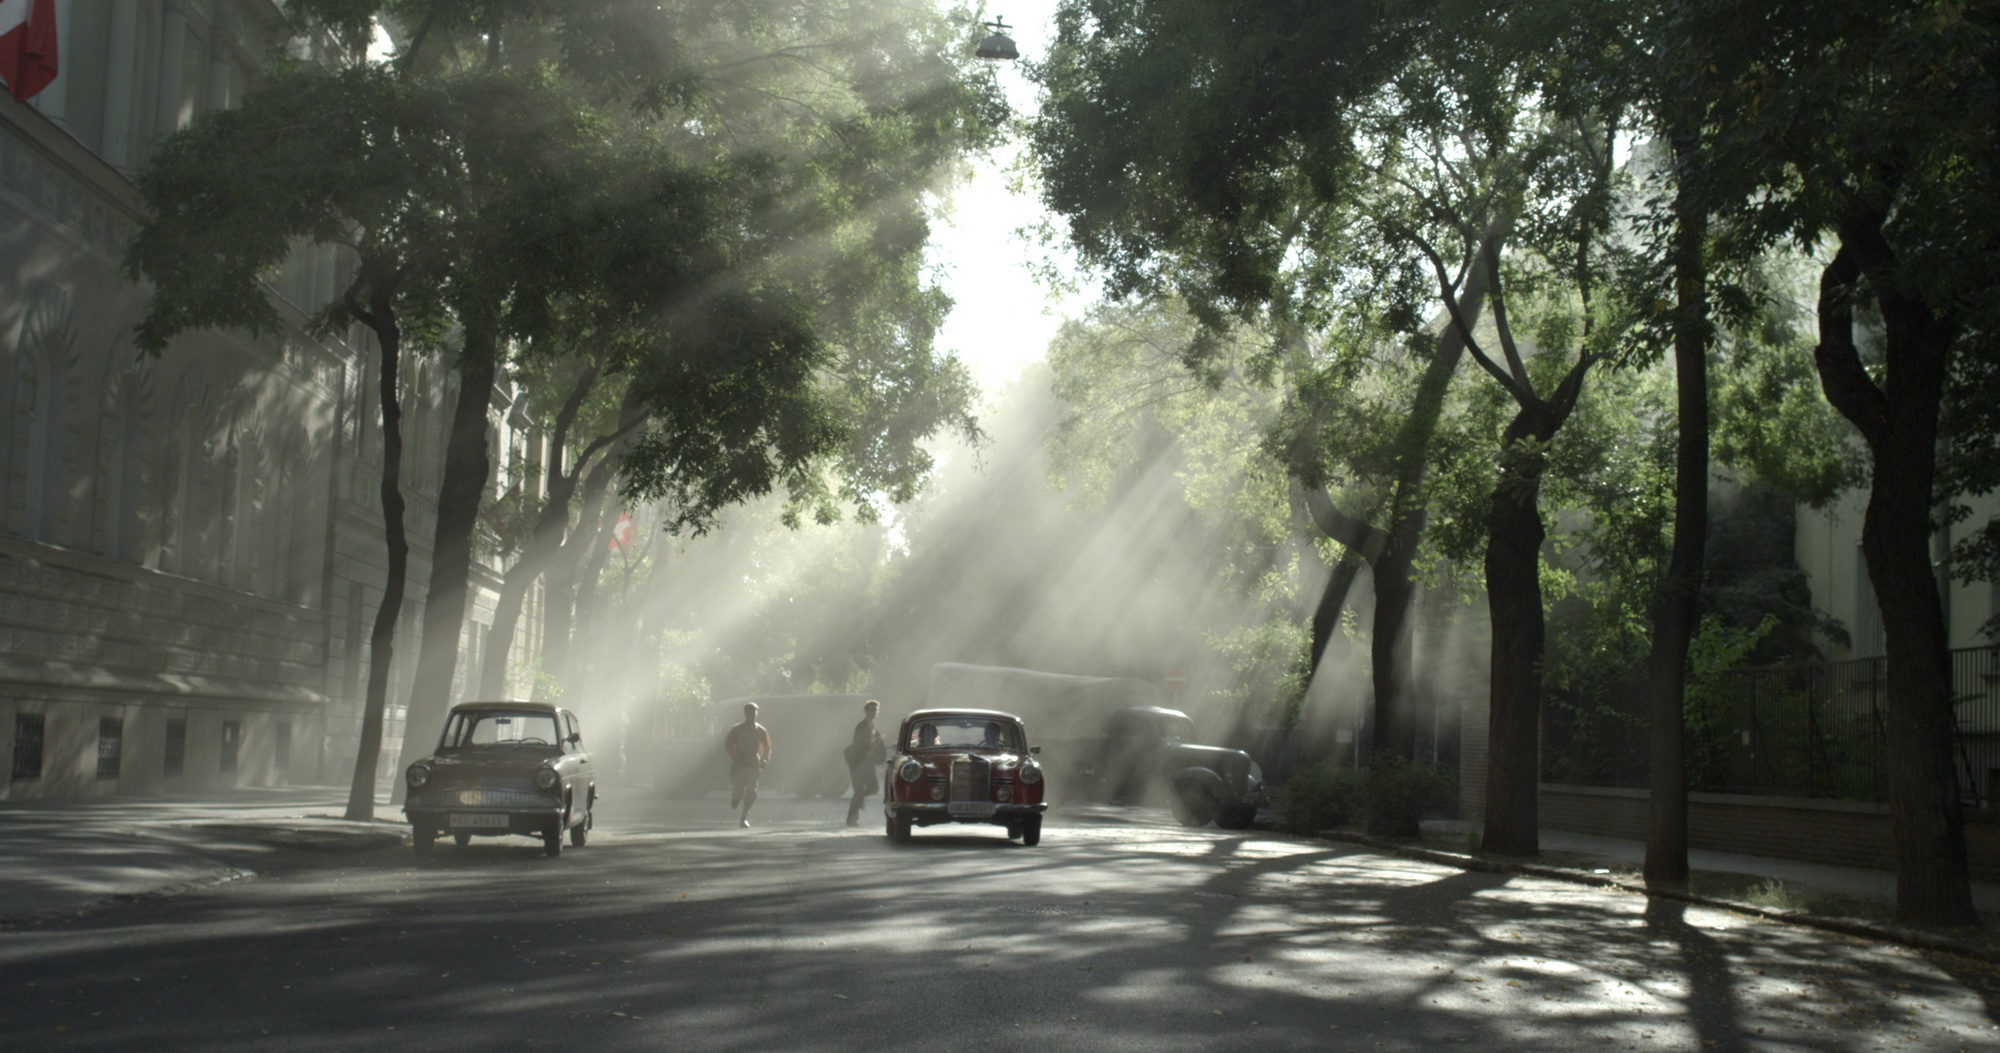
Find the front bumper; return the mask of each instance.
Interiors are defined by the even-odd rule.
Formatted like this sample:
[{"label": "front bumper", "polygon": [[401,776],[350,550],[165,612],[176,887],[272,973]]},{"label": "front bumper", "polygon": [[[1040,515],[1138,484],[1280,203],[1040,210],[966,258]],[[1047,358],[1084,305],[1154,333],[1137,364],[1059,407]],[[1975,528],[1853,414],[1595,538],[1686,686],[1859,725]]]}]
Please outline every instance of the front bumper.
[{"label": "front bumper", "polygon": [[472,789],[454,790],[428,789],[412,793],[402,809],[413,827],[426,828],[442,834],[465,833],[479,835],[522,834],[539,837],[552,826],[560,825],[563,817],[562,803],[558,798],[517,790]]},{"label": "front bumper", "polygon": [[[950,802],[924,802],[886,801],[883,807],[889,816],[898,818],[907,817],[916,825],[925,826],[946,823],[963,823],[1011,825],[1039,817],[1047,811],[1047,802],[1023,803],[1015,802],[991,804],[991,812],[953,811]],[[963,805],[969,802],[956,802]]]}]

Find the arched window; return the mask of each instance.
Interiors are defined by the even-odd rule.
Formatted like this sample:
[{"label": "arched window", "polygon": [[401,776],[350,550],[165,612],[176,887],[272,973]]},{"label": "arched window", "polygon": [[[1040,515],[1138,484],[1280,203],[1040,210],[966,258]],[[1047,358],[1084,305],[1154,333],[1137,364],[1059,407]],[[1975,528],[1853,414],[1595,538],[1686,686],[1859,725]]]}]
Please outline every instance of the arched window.
[{"label": "arched window", "polygon": [[231,428],[229,421],[215,422],[212,391],[196,365],[182,373],[172,404],[172,417],[162,449],[166,467],[160,485],[161,570],[213,581],[219,549],[220,497],[219,475]]},{"label": "arched window", "polygon": [[69,511],[67,506],[70,460],[69,422],[73,417],[76,371],[72,297],[65,287],[52,283],[44,285],[30,302],[16,345],[16,374],[9,436],[7,526],[13,532],[31,538],[57,541]]},{"label": "arched window", "polygon": [[157,539],[152,529],[157,523],[157,512],[147,500],[155,446],[150,426],[152,374],[150,362],[133,360],[130,348],[115,348],[107,364],[99,435],[97,476],[94,488],[93,549],[103,556],[138,565],[157,565]]}]

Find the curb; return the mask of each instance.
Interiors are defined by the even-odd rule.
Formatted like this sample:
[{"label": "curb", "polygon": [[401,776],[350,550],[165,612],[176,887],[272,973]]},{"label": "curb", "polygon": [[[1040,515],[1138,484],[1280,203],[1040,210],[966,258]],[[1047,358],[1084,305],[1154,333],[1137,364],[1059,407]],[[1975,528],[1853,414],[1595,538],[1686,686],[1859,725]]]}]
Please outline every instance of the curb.
[{"label": "curb", "polygon": [[1327,830],[1312,835],[1322,840],[1352,844],[1395,855],[1471,871],[1518,874],[1618,890],[1654,898],[1703,906],[1927,951],[1943,953],[1992,964],[2000,964],[2000,947],[1985,946],[1929,931],[1797,911],[1780,910],[1682,891],[1650,889],[1640,882],[1564,868],[1419,847],[1345,831]]}]

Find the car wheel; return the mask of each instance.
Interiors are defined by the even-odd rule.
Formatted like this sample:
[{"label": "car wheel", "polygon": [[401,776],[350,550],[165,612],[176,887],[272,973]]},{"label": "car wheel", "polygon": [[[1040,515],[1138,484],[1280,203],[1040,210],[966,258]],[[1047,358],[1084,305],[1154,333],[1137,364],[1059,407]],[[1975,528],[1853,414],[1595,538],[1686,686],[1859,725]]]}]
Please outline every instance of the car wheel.
[{"label": "car wheel", "polygon": [[562,840],[563,829],[559,823],[546,828],[543,835],[544,856],[555,857],[561,854],[563,846]]},{"label": "car wheel", "polygon": [[432,851],[436,835],[434,830],[424,827],[412,825],[412,847],[417,855],[428,855]]},{"label": "car wheel", "polygon": [[1206,826],[1217,819],[1218,804],[1206,790],[1198,787],[1189,787],[1176,793],[1173,802],[1173,811],[1177,820],[1184,826],[1193,828]]},{"label": "car wheel", "polygon": [[1021,841],[1024,846],[1032,847],[1038,845],[1041,838],[1042,820],[1038,817],[1024,824],[1021,829]]},{"label": "car wheel", "polygon": [[569,829],[571,847],[582,847],[586,845],[590,820],[590,815],[587,811],[584,820]]},{"label": "car wheel", "polygon": [[456,845],[460,847],[464,847],[470,844],[473,836],[469,833],[465,833],[461,832],[453,834],[453,839]]},{"label": "car wheel", "polygon": [[1255,806],[1237,804],[1220,808],[1216,821],[1219,826],[1226,829],[1237,830],[1249,829],[1254,823],[1256,814]]},{"label": "car wheel", "polygon": [[888,837],[894,842],[908,842],[911,838],[912,820],[906,816],[891,816],[888,820]]}]

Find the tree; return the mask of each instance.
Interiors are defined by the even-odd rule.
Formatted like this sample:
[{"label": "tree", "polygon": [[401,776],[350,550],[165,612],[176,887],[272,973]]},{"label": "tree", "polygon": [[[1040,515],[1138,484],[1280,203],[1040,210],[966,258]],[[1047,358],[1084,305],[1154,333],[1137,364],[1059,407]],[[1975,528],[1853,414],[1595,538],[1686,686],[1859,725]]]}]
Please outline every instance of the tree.
[{"label": "tree", "polygon": [[128,250],[126,266],[133,278],[151,281],[152,293],[136,342],[155,355],[180,331],[213,327],[243,327],[255,332],[278,332],[281,321],[260,278],[283,261],[300,242],[339,246],[356,259],[349,284],[312,322],[316,330],[338,334],[355,321],[367,326],[377,341],[383,463],[380,488],[388,569],[382,602],[373,623],[361,740],[347,811],[349,818],[372,817],[375,768],[395,633],[406,582],[408,553],[400,479],[401,446],[399,370],[412,337],[419,346],[435,341],[443,306],[438,297],[442,232],[438,215],[421,203],[451,197],[465,175],[449,136],[439,133],[438,114],[450,104],[435,93],[412,89],[376,68],[329,69],[278,62],[239,108],[212,114],[163,142],[136,181],[153,213]]},{"label": "tree", "polygon": [[[423,736],[449,699],[476,519],[488,472],[486,404],[507,350],[546,334],[565,305],[681,337],[750,302],[773,308],[781,328],[797,315],[789,296],[754,289],[786,272],[745,263],[813,253],[835,234],[901,247],[922,243],[921,194],[960,151],[986,134],[987,96],[946,57],[950,36],[927,6],[806,4],[768,21],[768,4],[697,0],[671,5],[624,0],[468,5],[442,0],[324,0],[290,5],[302,29],[323,28],[347,45],[335,67],[277,63],[240,110],[206,117],[161,153],[144,185],[159,215],[135,245],[133,269],[157,282],[146,334],[155,343],[194,325],[271,325],[257,278],[299,239],[354,247],[363,278],[327,315],[329,325],[354,317],[395,335],[397,318],[368,307],[372,290],[416,290],[429,344],[453,327],[462,378],[439,499],[432,577],[408,727]],[[378,734],[395,608],[386,605],[378,620],[363,754]],[[406,558],[393,459],[384,474],[396,605]],[[378,18],[404,30],[392,60],[369,59],[365,47]],[[370,808],[374,757],[358,762],[353,813]],[[835,202],[847,224],[821,223]],[[411,312],[391,295],[381,306]]]},{"label": "tree", "polygon": [[[1050,101],[1033,132],[1051,205],[1069,218],[1071,241],[1109,275],[1113,291],[1167,287],[1187,298],[1204,321],[1281,304],[1312,320],[1339,291],[1369,282],[1385,288],[1383,317],[1393,328],[1414,333],[1424,305],[1444,310],[1468,353],[1518,410],[1500,441],[1503,474],[1491,497],[1485,557],[1494,628],[1492,744],[1486,839],[1492,849],[1531,853],[1535,845],[1536,746],[1542,614],[1538,580],[1542,526],[1536,498],[1546,444],[1573,409],[1583,378],[1616,333],[1593,296],[1603,280],[1614,120],[1544,120],[1530,80],[1510,66],[1510,24],[1416,5],[1328,4],[1201,4],[1167,0],[1077,0],[1061,10],[1057,48],[1038,71]],[[1556,303],[1562,285],[1572,302],[1547,317],[1567,322],[1540,330],[1539,353],[1523,354],[1508,315],[1509,283]],[[1384,720],[1375,750],[1408,753],[1399,722]],[[1484,319],[1459,309],[1473,275],[1486,284]],[[1373,231],[1372,253],[1356,259],[1342,235],[1357,226]],[[1541,376],[1561,349],[1576,357],[1554,376]]]},{"label": "tree", "polygon": [[[731,368],[716,348],[734,338],[794,332],[758,350],[783,352],[784,365],[765,374],[799,387],[811,382],[800,357],[852,315],[881,305],[869,282],[908,276],[895,263],[918,252],[925,237],[921,197],[984,132],[985,102],[969,76],[948,57],[956,38],[941,32],[937,14],[919,5],[796,4],[788,20],[743,19],[769,5],[691,4],[676,8],[613,2],[595,9],[556,4],[511,23],[474,17],[453,28],[484,35],[488,62],[503,52],[501,30],[530,35],[519,62],[547,55],[581,82],[621,90],[643,142],[593,175],[641,183],[642,191],[627,198],[582,196],[598,226],[581,228],[545,204],[528,215],[536,233],[511,240],[556,251],[521,254],[528,279],[482,282],[487,299],[462,314],[547,321],[565,297],[593,300],[620,325],[640,324],[655,334],[636,343],[684,362]],[[439,549],[453,558],[434,564],[433,601],[412,699],[410,727],[418,734],[448,697],[463,615],[464,567],[479,488],[453,488],[449,459],[444,494],[463,494],[448,524],[440,507]],[[705,168],[720,197],[695,214],[706,228],[688,231],[685,201],[659,210],[653,175]],[[843,257],[844,242],[869,245],[886,261],[825,280],[814,271]],[[882,320],[917,357],[928,357],[931,318],[912,329],[908,319]],[[640,380],[652,415],[681,411],[687,391]],[[688,477],[733,471],[738,464],[680,459],[675,466]],[[550,258],[574,262],[577,285],[548,280]],[[457,9],[444,4],[425,16],[433,34],[446,27]],[[951,396],[934,384],[900,389],[913,400]],[[660,48],[629,49],[630,39],[665,45],[675,63],[656,69]],[[686,133],[691,123],[727,129],[727,137]],[[468,451],[483,445],[483,432],[462,432]],[[516,325],[506,334],[520,340],[534,333]],[[923,425],[934,430],[952,408]],[[562,245],[590,247],[561,254]]]},{"label": "tree", "polygon": [[[1819,341],[1813,356],[1827,400],[1858,430],[1873,462],[1862,549],[1886,628],[1890,818],[1896,842],[1898,918],[1937,926],[1973,924],[1960,797],[1952,756],[1952,703],[1947,633],[1929,549],[1939,492],[1940,417],[1954,379],[1975,385],[1994,357],[1991,325],[2000,283],[2000,248],[1993,239],[1995,200],[2000,198],[2000,143],[1993,134],[2000,90],[1993,9],[1917,2],[1806,5],[1771,0],[1753,5],[1692,4],[1691,30],[1729,59],[1696,85],[1716,99],[1719,161],[1743,178],[1719,209],[1726,221],[1757,236],[1828,250],[1819,280]],[[1950,484],[1992,485],[1974,475],[1946,475]]]}]

